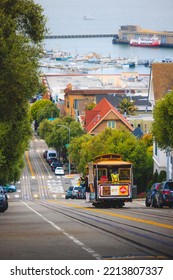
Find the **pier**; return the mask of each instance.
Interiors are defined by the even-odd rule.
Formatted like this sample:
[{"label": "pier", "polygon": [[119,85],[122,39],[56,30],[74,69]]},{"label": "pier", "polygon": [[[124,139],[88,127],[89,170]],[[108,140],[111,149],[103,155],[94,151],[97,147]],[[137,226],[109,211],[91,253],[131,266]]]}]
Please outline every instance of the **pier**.
[{"label": "pier", "polygon": [[129,44],[129,43],[132,38],[145,37],[157,36],[160,40],[161,42],[160,47],[169,47],[173,48],[173,31],[155,31],[142,29],[141,27],[137,26],[129,25],[125,25],[127,26],[121,26],[121,27],[118,34],[107,33],[103,34],[88,34],[60,35],[55,35],[49,34],[45,35],[44,39],[70,39],[91,38],[105,38],[107,37],[112,38],[112,43],[115,44]]},{"label": "pier", "polygon": [[77,35],[47,35],[46,34],[45,39],[65,39],[80,38],[99,38],[112,37],[112,38],[116,36],[116,34],[81,34],[81,35],[79,34]]},{"label": "pier", "polygon": [[117,38],[116,35],[115,35],[112,41],[113,44],[129,44],[130,40],[133,38],[151,38],[152,36],[156,36],[161,42],[160,47],[173,47],[173,31],[156,31],[143,29],[139,26],[133,25],[123,25],[125,26],[121,26]]}]

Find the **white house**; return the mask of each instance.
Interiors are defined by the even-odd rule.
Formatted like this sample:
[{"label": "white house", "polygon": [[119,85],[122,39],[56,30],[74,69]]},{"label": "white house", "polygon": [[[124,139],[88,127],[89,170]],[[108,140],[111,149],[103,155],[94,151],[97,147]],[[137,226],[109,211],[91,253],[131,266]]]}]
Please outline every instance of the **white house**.
[{"label": "white house", "polygon": [[[152,64],[151,73],[149,87],[149,100],[154,108],[155,105],[157,101],[158,100],[162,99],[170,90],[173,90],[173,63],[154,63]],[[169,146],[166,151],[161,150],[158,146],[154,141],[153,148],[154,172],[157,170],[159,174],[162,170],[166,171],[167,175],[167,180],[172,179],[173,179],[173,151],[170,151]]]}]

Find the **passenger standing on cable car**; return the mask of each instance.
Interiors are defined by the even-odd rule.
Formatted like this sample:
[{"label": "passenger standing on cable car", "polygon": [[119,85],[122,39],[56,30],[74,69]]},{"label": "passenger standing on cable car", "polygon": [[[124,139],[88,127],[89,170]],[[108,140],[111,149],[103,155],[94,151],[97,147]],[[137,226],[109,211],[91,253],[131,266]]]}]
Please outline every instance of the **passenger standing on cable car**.
[{"label": "passenger standing on cable car", "polygon": [[119,175],[117,171],[114,171],[111,175],[112,182],[115,183],[119,183]]}]

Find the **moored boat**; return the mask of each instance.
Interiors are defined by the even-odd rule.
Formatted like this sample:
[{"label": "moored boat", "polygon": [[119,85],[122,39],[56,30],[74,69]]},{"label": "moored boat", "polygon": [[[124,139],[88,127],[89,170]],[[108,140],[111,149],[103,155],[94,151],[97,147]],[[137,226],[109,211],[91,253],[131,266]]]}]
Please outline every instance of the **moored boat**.
[{"label": "moored boat", "polygon": [[153,36],[154,37],[146,37],[132,38],[130,41],[130,46],[148,47],[159,47],[161,43],[161,42],[158,38]]},{"label": "moored boat", "polygon": [[72,57],[71,53],[67,52],[59,51],[52,51],[52,59],[54,59],[58,61],[66,61],[71,58],[72,58]]},{"label": "moored boat", "polygon": [[89,15],[84,15],[83,18],[85,20],[94,20],[95,18],[93,16]]},{"label": "moored boat", "polygon": [[71,58],[73,57],[69,54],[60,54],[58,57],[57,55],[55,59],[58,61],[66,61]]}]

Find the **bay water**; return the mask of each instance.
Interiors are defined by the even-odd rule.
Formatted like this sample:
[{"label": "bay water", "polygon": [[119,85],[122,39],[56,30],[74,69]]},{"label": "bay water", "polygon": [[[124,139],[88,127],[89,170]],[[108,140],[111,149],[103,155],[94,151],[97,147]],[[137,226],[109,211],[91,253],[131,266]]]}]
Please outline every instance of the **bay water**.
[{"label": "bay water", "polygon": [[[122,1],[114,0],[48,0],[36,0],[34,1],[43,7],[45,16],[47,17],[47,27],[50,34],[55,35],[93,34],[117,34],[121,25],[138,25],[145,29],[148,29],[158,31],[173,31],[173,18],[172,14],[173,8],[173,0],[120,0]],[[160,61],[166,58],[173,58],[173,48],[150,48],[132,47],[128,45],[118,45],[112,44],[112,37],[106,38],[57,39],[46,39],[44,42],[46,50],[55,49],[70,52],[75,55],[78,54],[85,54],[95,52],[113,58],[128,58],[147,59],[151,59]],[[84,20],[84,16],[93,17],[93,20]],[[138,71],[149,72],[144,67]]]}]

